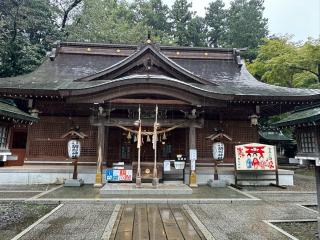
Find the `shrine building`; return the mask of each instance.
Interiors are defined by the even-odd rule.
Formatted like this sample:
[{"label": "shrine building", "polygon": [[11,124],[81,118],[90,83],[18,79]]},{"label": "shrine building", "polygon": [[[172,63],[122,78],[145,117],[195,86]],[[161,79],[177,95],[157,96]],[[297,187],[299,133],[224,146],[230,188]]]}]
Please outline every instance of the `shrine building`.
[{"label": "shrine building", "polygon": [[[0,108],[0,115],[3,116],[0,129],[1,151],[9,152],[12,157],[5,160],[4,167],[18,165],[50,165],[65,166],[70,163],[67,152],[67,140],[61,137],[72,128],[79,127],[87,137],[82,140],[79,164],[94,169],[93,175],[122,162],[126,168],[132,169],[134,180],[137,163],[137,139],[135,122],[138,118],[138,108],[141,107],[141,118],[142,132],[152,132],[155,116],[155,109],[158,105],[158,118],[157,165],[160,181],[163,177],[163,160],[177,159],[177,155],[189,159],[189,149],[196,149],[196,172],[213,166],[212,151],[212,140],[207,137],[217,132],[222,132],[229,136],[231,140],[225,140],[225,153],[223,165],[233,167],[235,153],[235,145],[255,142],[259,142],[257,119],[261,117],[275,115],[293,110],[296,106],[314,104],[320,101],[320,90],[288,88],[266,84],[255,79],[248,71],[238,49],[163,46],[153,43],[149,38],[145,43],[134,45],[65,42],[59,42],[39,68],[25,75],[0,79],[0,99],[13,101],[15,108],[25,115],[18,119],[8,118],[4,110]],[[141,151],[142,182],[151,178],[154,155],[152,136],[143,135]],[[97,181],[93,177],[91,182]]]}]

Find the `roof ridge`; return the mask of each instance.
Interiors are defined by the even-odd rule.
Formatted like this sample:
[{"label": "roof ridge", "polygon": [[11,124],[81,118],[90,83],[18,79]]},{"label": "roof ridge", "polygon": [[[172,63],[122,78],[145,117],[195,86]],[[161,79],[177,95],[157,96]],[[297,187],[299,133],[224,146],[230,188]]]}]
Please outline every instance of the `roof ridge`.
[{"label": "roof ridge", "polygon": [[[112,43],[90,42],[83,42],[63,41],[58,41],[56,44],[60,46],[78,46],[99,47],[116,47],[133,48],[137,48],[142,44],[140,43],[138,44],[128,44],[122,43],[118,44]],[[241,49],[234,48],[222,48],[202,47],[181,46],[169,45],[165,45],[157,44],[161,50],[176,50],[174,49],[181,50],[186,50],[197,51],[201,50],[206,51],[211,51],[228,52],[232,52],[236,49],[236,50],[240,50]],[[142,43],[143,44],[145,44],[146,43]]]},{"label": "roof ridge", "polygon": [[206,84],[211,84],[218,85],[215,83],[209,82],[209,81],[195,74],[181,66],[180,65],[163,54],[159,48],[153,44],[148,43],[144,45],[140,45],[135,52],[130,55],[126,58],[116,63],[111,66],[91,75],[75,80],[76,81],[90,81],[101,77],[104,75],[110,74],[120,68],[126,65],[126,64],[130,64],[137,58],[138,58],[149,51],[155,55],[162,61],[181,74],[199,83]]}]

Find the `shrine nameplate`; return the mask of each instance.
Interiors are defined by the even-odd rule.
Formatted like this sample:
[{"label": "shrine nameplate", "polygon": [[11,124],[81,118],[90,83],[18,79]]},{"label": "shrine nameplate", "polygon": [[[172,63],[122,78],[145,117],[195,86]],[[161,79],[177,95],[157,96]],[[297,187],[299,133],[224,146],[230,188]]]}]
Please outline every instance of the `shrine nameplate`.
[{"label": "shrine nameplate", "polygon": [[236,170],[273,170],[277,170],[277,158],[275,148],[275,146],[256,143],[240,145],[235,146],[236,168]]}]

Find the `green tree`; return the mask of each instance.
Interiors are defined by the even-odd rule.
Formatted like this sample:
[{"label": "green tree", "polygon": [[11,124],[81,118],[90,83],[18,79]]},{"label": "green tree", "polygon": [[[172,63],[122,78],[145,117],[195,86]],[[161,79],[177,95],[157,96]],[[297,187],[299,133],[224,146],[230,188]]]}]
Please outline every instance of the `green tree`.
[{"label": "green tree", "polygon": [[188,31],[188,26],[190,23],[194,14],[190,9],[192,6],[192,4],[187,2],[187,0],[175,0],[175,1],[172,7],[170,17],[171,15],[172,23],[172,28],[173,36],[177,45],[182,46],[190,46],[191,44],[190,38],[190,34]]},{"label": "green tree", "polygon": [[209,45],[214,47],[218,47],[223,45],[223,39],[225,36],[226,30],[226,26],[227,10],[224,9],[225,5],[222,0],[216,0],[216,1],[209,3],[209,7],[207,8],[206,9],[205,21],[207,26],[208,26],[208,31]]},{"label": "green tree", "polygon": [[[315,40],[310,38],[307,42],[305,42],[302,46],[298,48],[298,56],[299,56],[296,63],[290,66],[290,67],[294,69],[303,71],[299,76],[300,79],[303,79],[303,86],[308,85],[312,87],[319,87],[320,85],[320,39]],[[301,81],[297,82],[301,83]]]},{"label": "green tree", "polygon": [[23,0],[4,0],[0,2],[0,16],[2,27],[0,31],[0,76],[2,77],[20,75],[32,71],[42,62],[47,50],[50,50],[52,42],[58,37],[58,33],[54,18],[55,14],[54,10],[48,0],[35,0],[31,1]]},{"label": "green tree", "polygon": [[227,46],[231,47],[242,48],[249,48],[245,56],[245,57],[251,60],[255,57],[255,49],[262,43],[262,39],[266,37],[268,33],[267,26],[267,19],[263,17],[264,5],[263,7],[264,0],[232,0],[230,8],[228,12],[227,23],[227,31],[225,40]]},{"label": "green tree", "polygon": [[207,45],[206,39],[207,37],[207,27],[206,27],[204,18],[196,16],[193,18],[192,18],[188,25],[188,30],[187,28],[188,36],[188,40],[190,44],[190,46],[197,47],[206,47]]},{"label": "green tree", "polygon": [[143,0],[138,0],[132,5],[135,11],[137,16],[137,21],[140,22],[150,30],[151,29],[152,37],[156,39],[154,40],[163,44],[168,44],[171,39],[171,25],[168,20],[169,16],[169,8],[167,5],[163,4],[162,0],[151,0],[147,1]]},{"label": "green tree", "polygon": [[74,19],[73,23],[65,28],[68,33],[68,40],[81,41],[96,42],[119,43],[136,43],[145,39],[147,35],[147,28],[142,23],[137,21],[136,17],[132,8],[126,1],[104,0],[98,1],[94,0],[86,0],[83,2],[82,11]]},{"label": "green tree", "polygon": [[320,62],[320,45],[318,40],[310,41],[301,46],[292,43],[288,37],[278,37],[280,38],[265,39],[265,43],[258,48],[258,54],[256,59],[252,63],[248,64],[248,69],[254,76],[263,81],[272,84],[290,87],[308,87],[319,88],[318,79],[318,65]]}]

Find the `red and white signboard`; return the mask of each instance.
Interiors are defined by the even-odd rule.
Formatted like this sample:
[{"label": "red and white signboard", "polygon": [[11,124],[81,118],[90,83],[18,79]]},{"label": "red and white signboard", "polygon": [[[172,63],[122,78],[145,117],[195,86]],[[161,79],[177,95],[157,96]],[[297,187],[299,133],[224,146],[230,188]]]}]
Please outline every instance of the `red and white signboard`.
[{"label": "red and white signboard", "polygon": [[235,146],[236,168],[236,170],[277,170],[277,158],[276,153],[275,146],[262,144],[258,143],[252,143],[248,144],[240,145]]}]

